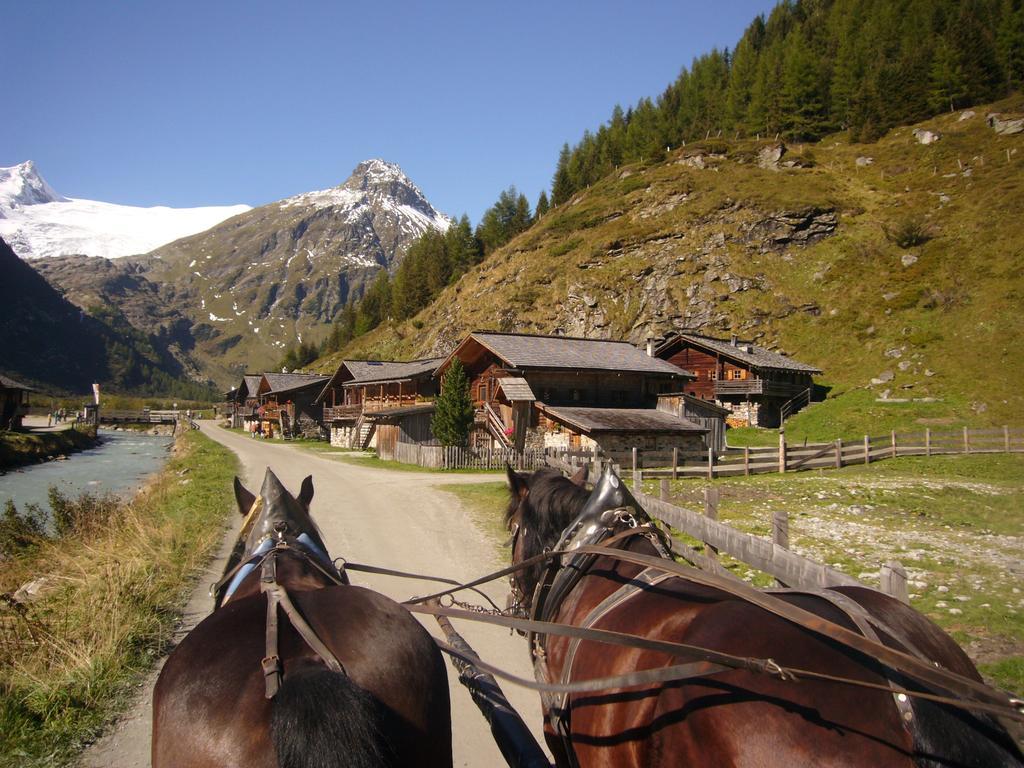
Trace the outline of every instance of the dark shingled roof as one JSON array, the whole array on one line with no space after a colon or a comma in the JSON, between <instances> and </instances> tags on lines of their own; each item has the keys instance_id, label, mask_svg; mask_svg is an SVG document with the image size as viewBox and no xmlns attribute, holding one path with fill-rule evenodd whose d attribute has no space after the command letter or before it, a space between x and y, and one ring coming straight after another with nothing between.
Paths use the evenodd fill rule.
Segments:
<instances>
[{"instance_id":1,"label":"dark shingled roof","mask_svg":"<svg viewBox=\"0 0 1024 768\"><path fill-rule=\"evenodd\" d=\"M796 371L810 373L822 373L819 368L800 362L758 346L749 341L738 340L734 346L730 339L722 339L687 333L673 334L659 346L656 355L680 340L719 353L723 356L746 364L754 368Z\"/></svg>"},{"instance_id":2,"label":"dark shingled roof","mask_svg":"<svg viewBox=\"0 0 1024 768\"><path fill-rule=\"evenodd\" d=\"M477 331L469 335L514 368L543 368L601 370L635 372L690 377L694 376L665 361L650 356L628 342L622 341L522 334L510 334Z\"/></svg>"},{"instance_id":3,"label":"dark shingled roof","mask_svg":"<svg viewBox=\"0 0 1024 768\"><path fill-rule=\"evenodd\" d=\"M587 434L617 432L698 433L702 434L709 431L705 428L672 414L652 409L563 407L544 406L541 411L550 418Z\"/></svg>"},{"instance_id":4,"label":"dark shingled roof","mask_svg":"<svg viewBox=\"0 0 1024 768\"><path fill-rule=\"evenodd\" d=\"M292 391L316 384L321 384L328 380L328 376L312 374L290 373L266 373L262 375L267 381L270 388L267 394L277 394Z\"/></svg>"},{"instance_id":5,"label":"dark shingled roof","mask_svg":"<svg viewBox=\"0 0 1024 768\"><path fill-rule=\"evenodd\" d=\"M443 358L436 357L406 362L390 361L379 361L345 360L342 364L348 368L354 377L351 381L344 382L343 386L361 385L368 383L381 383L412 379L421 376L430 377Z\"/></svg>"},{"instance_id":6,"label":"dark shingled roof","mask_svg":"<svg viewBox=\"0 0 1024 768\"><path fill-rule=\"evenodd\" d=\"M225 393L225 398L234 402L244 389L246 397L255 397L258 391L262 377L260 374L244 374L239 387L233 388L229 391Z\"/></svg>"},{"instance_id":7,"label":"dark shingled roof","mask_svg":"<svg viewBox=\"0 0 1024 768\"><path fill-rule=\"evenodd\" d=\"M31 391L36 391L35 389L26 385L20 383L1 374L0 375L0 388L9 389L15 389Z\"/></svg>"}]
</instances>

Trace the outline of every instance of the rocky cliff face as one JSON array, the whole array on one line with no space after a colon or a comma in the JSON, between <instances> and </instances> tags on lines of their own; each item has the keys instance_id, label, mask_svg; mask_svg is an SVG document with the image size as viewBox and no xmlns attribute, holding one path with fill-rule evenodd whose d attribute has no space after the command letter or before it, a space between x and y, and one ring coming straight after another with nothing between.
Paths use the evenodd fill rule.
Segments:
<instances>
[{"instance_id":1,"label":"rocky cliff face","mask_svg":"<svg viewBox=\"0 0 1024 768\"><path fill-rule=\"evenodd\" d=\"M306 193L248 211L204 232L179 240L117 267L87 259L37 266L75 302L87 307L89 301L109 301L124 309L129 318L148 333L168 337L175 354L194 361L203 374L227 387L242 371L272 366L286 348L303 339L318 339L350 296L358 296L381 269L395 270L412 242L429 228L446 229L450 219L436 211L398 166L378 159L360 163L346 182L332 189Z\"/></svg>"}]
</instances>

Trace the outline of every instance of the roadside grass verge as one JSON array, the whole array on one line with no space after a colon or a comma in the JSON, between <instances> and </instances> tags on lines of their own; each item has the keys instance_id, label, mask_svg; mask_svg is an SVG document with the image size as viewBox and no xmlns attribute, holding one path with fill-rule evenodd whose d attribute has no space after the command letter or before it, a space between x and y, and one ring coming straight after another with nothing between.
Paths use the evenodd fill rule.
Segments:
<instances>
[{"instance_id":1,"label":"roadside grass verge","mask_svg":"<svg viewBox=\"0 0 1024 768\"><path fill-rule=\"evenodd\" d=\"M59 455L95 446L97 442L95 432L73 429L51 432L31 432L0 431L0 470L16 467Z\"/></svg>"},{"instance_id":2,"label":"roadside grass verge","mask_svg":"<svg viewBox=\"0 0 1024 768\"><path fill-rule=\"evenodd\" d=\"M509 564L510 552L505 544L510 536L503 523L503 516L509 500L509 491L505 482L487 482L476 484L449 485L433 486L437 489L453 494L468 511L473 522L485 535L492 544L496 559L503 565Z\"/></svg>"},{"instance_id":3,"label":"roadside grass verge","mask_svg":"<svg viewBox=\"0 0 1024 768\"><path fill-rule=\"evenodd\" d=\"M102 526L81 519L60 538L38 538L19 555L5 561L0 580L0 766L68 765L83 746L91 742L118 711L128 704L136 681L169 646L177 620L199 570L219 546L233 501L231 480L238 466L233 454L196 431L181 436L164 471L129 504L106 499ZM13 590L33 579L39 587L35 599L16 598Z\"/></svg>"}]
</instances>

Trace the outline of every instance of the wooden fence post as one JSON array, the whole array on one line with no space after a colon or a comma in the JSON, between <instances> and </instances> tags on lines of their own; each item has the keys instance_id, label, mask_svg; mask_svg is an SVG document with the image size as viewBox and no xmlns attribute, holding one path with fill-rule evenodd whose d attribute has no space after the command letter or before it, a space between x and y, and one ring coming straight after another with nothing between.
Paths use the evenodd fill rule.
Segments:
<instances>
[{"instance_id":1,"label":"wooden fence post","mask_svg":"<svg viewBox=\"0 0 1024 768\"><path fill-rule=\"evenodd\" d=\"M931 457L931 429L926 427L925 434L925 453L926 457Z\"/></svg>"},{"instance_id":2,"label":"wooden fence post","mask_svg":"<svg viewBox=\"0 0 1024 768\"><path fill-rule=\"evenodd\" d=\"M969 434L967 426L963 426L963 440L964 452L965 454L970 453Z\"/></svg>"},{"instance_id":3,"label":"wooden fence post","mask_svg":"<svg viewBox=\"0 0 1024 768\"><path fill-rule=\"evenodd\" d=\"M780 430L779 439L779 455L778 453L779 469L779 473L785 473L786 469L786 444L784 432Z\"/></svg>"},{"instance_id":4,"label":"wooden fence post","mask_svg":"<svg viewBox=\"0 0 1024 768\"><path fill-rule=\"evenodd\" d=\"M897 439L895 430L892 430L891 433L892 458L897 458L898 456Z\"/></svg>"},{"instance_id":5,"label":"wooden fence post","mask_svg":"<svg viewBox=\"0 0 1024 768\"><path fill-rule=\"evenodd\" d=\"M843 466L842 459L842 439L835 439L835 468L840 468Z\"/></svg>"},{"instance_id":6,"label":"wooden fence post","mask_svg":"<svg viewBox=\"0 0 1024 768\"><path fill-rule=\"evenodd\" d=\"M864 464L870 464L870 438L867 434L864 437Z\"/></svg>"},{"instance_id":7,"label":"wooden fence post","mask_svg":"<svg viewBox=\"0 0 1024 768\"><path fill-rule=\"evenodd\" d=\"M714 456L713 449L709 447L707 453L707 472L709 480L714 479Z\"/></svg>"},{"instance_id":8,"label":"wooden fence post","mask_svg":"<svg viewBox=\"0 0 1024 768\"><path fill-rule=\"evenodd\" d=\"M638 449L635 445L632 449L633 486L634 490L640 489L642 478L639 463Z\"/></svg>"},{"instance_id":9,"label":"wooden fence post","mask_svg":"<svg viewBox=\"0 0 1024 768\"><path fill-rule=\"evenodd\" d=\"M678 447L673 447L672 452L672 479L675 480L678 478L678 455L679 451Z\"/></svg>"},{"instance_id":10,"label":"wooden fence post","mask_svg":"<svg viewBox=\"0 0 1024 768\"><path fill-rule=\"evenodd\" d=\"M905 569L899 561L891 561L882 565L880 573L880 587L882 591L909 605L909 599L907 585L907 574Z\"/></svg>"},{"instance_id":11,"label":"wooden fence post","mask_svg":"<svg viewBox=\"0 0 1024 768\"><path fill-rule=\"evenodd\" d=\"M751 471L750 468L750 451L749 446L744 446L744 475L749 476Z\"/></svg>"},{"instance_id":12,"label":"wooden fence post","mask_svg":"<svg viewBox=\"0 0 1024 768\"><path fill-rule=\"evenodd\" d=\"M667 502L669 497L669 482L667 478L661 478L659 485L659 496L660 500Z\"/></svg>"},{"instance_id":13,"label":"wooden fence post","mask_svg":"<svg viewBox=\"0 0 1024 768\"><path fill-rule=\"evenodd\" d=\"M712 520L718 520L719 489L714 487L706 487L704 490L704 498L705 516ZM718 561L718 549L704 541L706 556L713 561Z\"/></svg>"},{"instance_id":14,"label":"wooden fence post","mask_svg":"<svg viewBox=\"0 0 1024 768\"><path fill-rule=\"evenodd\" d=\"M1007 425L1003 425L1004 445L1004 452L1009 453L1010 451L1010 440L1009 429Z\"/></svg>"}]
</instances>

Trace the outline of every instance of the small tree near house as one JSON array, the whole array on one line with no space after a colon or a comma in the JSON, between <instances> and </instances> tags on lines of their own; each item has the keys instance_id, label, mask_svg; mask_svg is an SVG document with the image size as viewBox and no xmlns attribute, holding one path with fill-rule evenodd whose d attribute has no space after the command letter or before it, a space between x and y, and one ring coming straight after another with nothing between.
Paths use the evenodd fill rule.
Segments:
<instances>
[{"instance_id":1,"label":"small tree near house","mask_svg":"<svg viewBox=\"0 0 1024 768\"><path fill-rule=\"evenodd\" d=\"M445 373L442 380L441 392L436 401L435 411L432 421L432 430L435 436L444 446L465 445L474 419L474 410L469 390L469 384L464 368L456 357Z\"/></svg>"}]
</instances>

